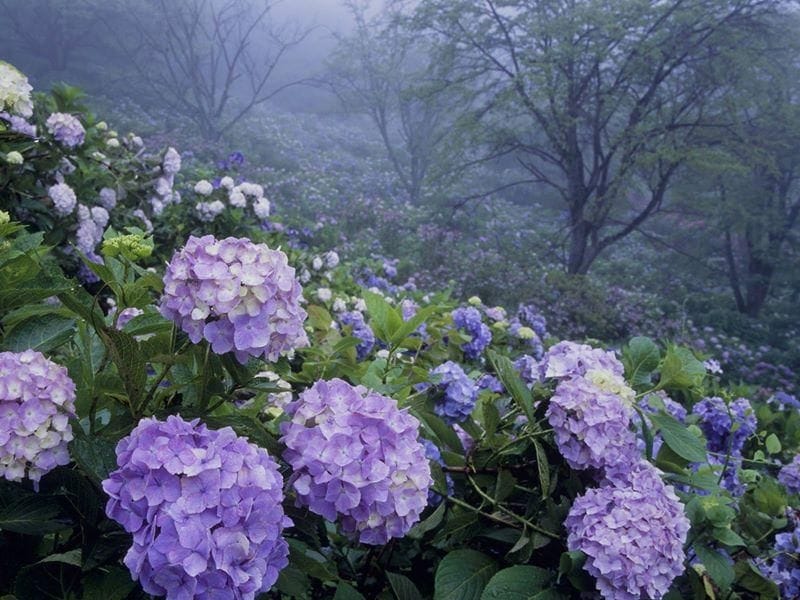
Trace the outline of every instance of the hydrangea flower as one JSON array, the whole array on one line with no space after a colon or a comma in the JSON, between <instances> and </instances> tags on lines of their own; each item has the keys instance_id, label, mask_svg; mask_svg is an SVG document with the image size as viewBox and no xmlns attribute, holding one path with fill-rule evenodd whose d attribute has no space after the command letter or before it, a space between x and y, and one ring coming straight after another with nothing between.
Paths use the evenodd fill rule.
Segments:
<instances>
[{"instance_id":1,"label":"hydrangea flower","mask_svg":"<svg viewBox=\"0 0 800 600\"><path fill-rule=\"evenodd\" d=\"M504 393L505 389L503 385L498 378L488 373L484 373L477 379L476 384L479 389L485 389L498 394Z\"/></svg>"},{"instance_id":2,"label":"hydrangea flower","mask_svg":"<svg viewBox=\"0 0 800 600\"><path fill-rule=\"evenodd\" d=\"M112 210L116 207L117 201L117 195L115 190L111 188L105 187L99 191L99 201L100 205L108 211Z\"/></svg>"},{"instance_id":3,"label":"hydrangea flower","mask_svg":"<svg viewBox=\"0 0 800 600\"><path fill-rule=\"evenodd\" d=\"M424 438L419 438L425 450L425 457L429 460L443 467L445 464L438 447L431 441ZM444 498L431 487L428 493L428 503L432 506L438 506ZM449 473L444 474L447 490L447 494L452 495L454 491L454 481Z\"/></svg>"},{"instance_id":4,"label":"hydrangea flower","mask_svg":"<svg viewBox=\"0 0 800 600\"><path fill-rule=\"evenodd\" d=\"M626 481L607 484L595 489L589 489L573 503L565 522L568 549L586 554L585 570L596 579L596 587L603 598L617 600L660 599L668 590L673 580L683 573L685 556L683 547L690 524L672 487L664 484L657 469L643 460L629 471Z\"/></svg>"},{"instance_id":5,"label":"hydrangea flower","mask_svg":"<svg viewBox=\"0 0 800 600\"><path fill-rule=\"evenodd\" d=\"M82 204L78 204L78 228L76 232L76 245L80 251L87 255L94 254L95 248L102 240L105 228L109 220L109 213L102 207L93 207L90 209Z\"/></svg>"},{"instance_id":6,"label":"hydrangea flower","mask_svg":"<svg viewBox=\"0 0 800 600\"><path fill-rule=\"evenodd\" d=\"M214 188L210 182L206 180L200 180L195 184L194 189L196 193L204 196L208 196L212 193Z\"/></svg>"},{"instance_id":7,"label":"hydrangea flower","mask_svg":"<svg viewBox=\"0 0 800 600\"><path fill-rule=\"evenodd\" d=\"M360 342L356 347L357 357L360 362L366 358L374 347L376 339L372 330L366 322L362 313L357 311L348 311L340 314L339 319L342 325L351 327L352 336L360 340Z\"/></svg>"},{"instance_id":8,"label":"hydrangea flower","mask_svg":"<svg viewBox=\"0 0 800 600\"><path fill-rule=\"evenodd\" d=\"M31 97L32 86L28 82L28 78L10 64L0 60L0 110L6 110L12 114L27 118L31 117L33 113L33 104Z\"/></svg>"},{"instance_id":9,"label":"hydrangea flower","mask_svg":"<svg viewBox=\"0 0 800 600\"><path fill-rule=\"evenodd\" d=\"M533 356L527 355L522 355L514 361L514 367L522 379L529 387L540 381L540 366L538 361Z\"/></svg>"},{"instance_id":10,"label":"hydrangea flower","mask_svg":"<svg viewBox=\"0 0 800 600\"><path fill-rule=\"evenodd\" d=\"M69 418L75 416L75 385L69 377L65 368L52 362L40 353L31 350L20 353L0 352L0 476L10 481L20 481L26 477L35 482L39 481L43 475L57 466L69 463L67 444L73 439Z\"/></svg>"},{"instance_id":11,"label":"hydrangea flower","mask_svg":"<svg viewBox=\"0 0 800 600\"><path fill-rule=\"evenodd\" d=\"M706 438L709 451L720 453L728 453L729 449L732 455L740 455L747 438L757 430L757 421L752 407L747 399L740 398L728 404L720 397L708 397L694 405L692 413L701 417L700 426Z\"/></svg>"},{"instance_id":12,"label":"hydrangea flower","mask_svg":"<svg viewBox=\"0 0 800 600\"><path fill-rule=\"evenodd\" d=\"M162 161L162 170L165 175L170 176L176 175L181 170L181 157L177 150L170 146L166 151Z\"/></svg>"},{"instance_id":13,"label":"hydrangea flower","mask_svg":"<svg viewBox=\"0 0 800 600\"><path fill-rule=\"evenodd\" d=\"M630 427L634 409L618 395L601 390L582 377L562 380L557 386L546 413L549 423L553 428L558 449L573 469L602 468L633 464L640 459L635 436Z\"/></svg>"},{"instance_id":14,"label":"hydrangea flower","mask_svg":"<svg viewBox=\"0 0 800 600\"><path fill-rule=\"evenodd\" d=\"M245 363L250 356L263 357L269 361L277 360L281 352L307 345L309 341L302 326L307 314L300 305L302 290L284 252L270 249L265 244L254 244L248 239L231 237L219 240L209 235L199 238L191 236L184 247L173 255L164 275L164 292L160 304L160 314L174 321L186 332L194 344L204 339L211 343L213 351L219 354L233 351L240 362Z\"/></svg>"},{"instance_id":15,"label":"hydrangea flower","mask_svg":"<svg viewBox=\"0 0 800 600\"><path fill-rule=\"evenodd\" d=\"M444 392L443 397L437 401L434 407L434 412L450 424L465 421L471 414L476 404L478 391L473 382L460 366L452 361L448 361L429 371L435 385Z\"/></svg>"},{"instance_id":16,"label":"hydrangea flower","mask_svg":"<svg viewBox=\"0 0 800 600\"><path fill-rule=\"evenodd\" d=\"M271 208L270 203L268 199L264 197L260 197L255 200L252 205L253 211L257 218L264 220L269 217Z\"/></svg>"},{"instance_id":17,"label":"hydrangea flower","mask_svg":"<svg viewBox=\"0 0 800 600\"><path fill-rule=\"evenodd\" d=\"M794 457L790 463L782 467L778 475L779 482L782 483L790 494L800 494L800 453Z\"/></svg>"},{"instance_id":18,"label":"hydrangea flower","mask_svg":"<svg viewBox=\"0 0 800 600\"><path fill-rule=\"evenodd\" d=\"M211 222L225 210L225 205L219 200L215 200L211 202L198 202L195 207L199 219L204 222Z\"/></svg>"},{"instance_id":19,"label":"hydrangea flower","mask_svg":"<svg viewBox=\"0 0 800 600\"><path fill-rule=\"evenodd\" d=\"M770 561L760 560L760 565L765 574L778 586L782 598L800 598L800 566L797 558L800 554L800 521L795 513L791 509L788 513L791 530L780 533L775 536L774 555Z\"/></svg>"},{"instance_id":20,"label":"hydrangea flower","mask_svg":"<svg viewBox=\"0 0 800 600\"><path fill-rule=\"evenodd\" d=\"M389 539L403 537L418 520L427 503L428 491L432 483L429 464L418 435L419 423L413 416L399 409L395 400L339 379L317 382L285 408L291 420L282 424L282 442L287 447L283 457L293 468L292 486L297 494L297 503L332 521L338 519L344 532L367 544L385 544Z\"/></svg>"},{"instance_id":21,"label":"hydrangea flower","mask_svg":"<svg viewBox=\"0 0 800 600\"><path fill-rule=\"evenodd\" d=\"M603 371L607 371L620 377L624 375L624 367L613 352L600 349L596 349L584 344L580 344L568 341L563 341L551 347L545 354L540 365L540 371L542 378L555 378L559 379L567 377L582 376L590 369Z\"/></svg>"},{"instance_id":22,"label":"hydrangea flower","mask_svg":"<svg viewBox=\"0 0 800 600\"><path fill-rule=\"evenodd\" d=\"M36 126L28 122L25 118L16 115L12 115L7 112L0 112L0 118L8 122L10 131L24 135L28 137L35 138L37 134L37 130Z\"/></svg>"},{"instance_id":23,"label":"hydrangea flower","mask_svg":"<svg viewBox=\"0 0 800 600\"><path fill-rule=\"evenodd\" d=\"M79 146L84 143L85 130L78 118L68 113L53 113L47 118L46 125L49 133L60 143L66 147L71 148Z\"/></svg>"},{"instance_id":24,"label":"hydrangea flower","mask_svg":"<svg viewBox=\"0 0 800 600\"><path fill-rule=\"evenodd\" d=\"M533 329L533 330L540 339L544 339L548 337L547 328L547 322L545 318L534 305L527 305L519 304L517 312L517 318L525 325Z\"/></svg>"},{"instance_id":25,"label":"hydrangea flower","mask_svg":"<svg viewBox=\"0 0 800 600\"><path fill-rule=\"evenodd\" d=\"M246 207L247 203L246 197L241 192L237 191L231 191L228 197L229 204L234 207L238 208L242 208Z\"/></svg>"},{"instance_id":26,"label":"hydrangea flower","mask_svg":"<svg viewBox=\"0 0 800 600\"><path fill-rule=\"evenodd\" d=\"M134 307L130 307L122 310L117 318L116 323L116 329L122 330L131 320L140 315L144 314L144 310Z\"/></svg>"},{"instance_id":27,"label":"hydrangea flower","mask_svg":"<svg viewBox=\"0 0 800 600\"><path fill-rule=\"evenodd\" d=\"M474 307L456 308L452 313L452 317L455 325L458 329L466 332L472 339L461 346L461 348L466 358L473 360L478 358L483 351L491 342L491 330L482 322L480 312Z\"/></svg>"},{"instance_id":28,"label":"hydrangea flower","mask_svg":"<svg viewBox=\"0 0 800 600\"><path fill-rule=\"evenodd\" d=\"M52 200L56 214L63 217L72 213L75 208L77 201L75 193L69 185L65 183L58 183L48 188L48 197Z\"/></svg>"},{"instance_id":29,"label":"hydrangea flower","mask_svg":"<svg viewBox=\"0 0 800 600\"><path fill-rule=\"evenodd\" d=\"M133 535L133 543L123 561L148 594L166 596L167 600L232 598L253 599L257 594L267 591L276 581L280 570L288 564L288 545L281 535L283 529L293 523L283 514L283 480L276 464L265 451L239 436L230 428L210 430L196 420L188 422L177 416L169 416L165 422L152 418L142 419L133 431L119 442L116 449L118 468L101 484L109 498L105 513Z\"/></svg>"}]
</instances>

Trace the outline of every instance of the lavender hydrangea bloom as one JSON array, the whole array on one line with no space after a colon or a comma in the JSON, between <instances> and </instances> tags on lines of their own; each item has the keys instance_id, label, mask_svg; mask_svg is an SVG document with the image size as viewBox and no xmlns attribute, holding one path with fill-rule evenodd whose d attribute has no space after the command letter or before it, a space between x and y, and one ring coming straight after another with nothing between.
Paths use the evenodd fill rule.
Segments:
<instances>
[{"instance_id":1,"label":"lavender hydrangea bloom","mask_svg":"<svg viewBox=\"0 0 800 600\"><path fill-rule=\"evenodd\" d=\"M425 455L427 459L443 467L445 464L438 447L431 441L424 438L419 438L425 450ZM428 493L428 504L432 506L438 506L444 498L431 487ZM447 494L452 495L454 491L454 481L449 473L444 474L447 490Z\"/></svg>"},{"instance_id":2,"label":"lavender hydrangea bloom","mask_svg":"<svg viewBox=\"0 0 800 600\"><path fill-rule=\"evenodd\" d=\"M579 344L568 341L562 341L550 348L545 354L541 361L540 372L542 378L563 378L583 375L590 370L596 370L607 371L622 378L624 371L624 367L613 352L600 349L596 349L584 344Z\"/></svg>"},{"instance_id":3,"label":"lavender hydrangea bloom","mask_svg":"<svg viewBox=\"0 0 800 600\"><path fill-rule=\"evenodd\" d=\"M46 126L50 134L52 134L57 141L66 147L73 148L83 144L85 135L85 130L78 118L68 113L52 113L48 118L46 122Z\"/></svg>"},{"instance_id":4,"label":"lavender hydrangea bloom","mask_svg":"<svg viewBox=\"0 0 800 600\"><path fill-rule=\"evenodd\" d=\"M177 150L170 146L165 153L162 162L162 170L165 175L170 176L176 175L181 170L181 157Z\"/></svg>"},{"instance_id":5,"label":"lavender hydrangea bloom","mask_svg":"<svg viewBox=\"0 0 800 600\"><path fill-rule=\"evenodd\" d=\"M498 378L488 373L483 373L478 379L476 383L479 389L486 389L492 392L500 394L505 392L505 388Z\"/></svg>"},{"instance_id":6,"label":"lavender hydrangea bloom","mask_svg":"<svg viewBox=\"0 0 800 600\"><path fill-rule=\"evenodd\" d=\"M67 445L73 438L69 417L75 416L75 385L69 377L65 368L52 362L38 352L28 350L21 353L0 352L0 476L10 481L20 481L26 477L35 482L39 481L43 475L57 466L67 464L69 460Z\"/></svg>"},{"instance_id":7,"label":"lavender hydrangea bloom","mask_svg":"<svg viewBox=\"0 0 800 600\"><path fill-rule=\"evenodd\" d=\"M584 569L596 579L596 587L603 598L617 600L660 599L667 592L673 580L683 573L685 556L683 547L690 524L672 487L664 484L657 469L643 460L629 471L626 481L607 484L595 489L590 489L575 500L565 522L568 533L567 543L569 549L582 551L587 557Z\"/></svg>"},{"instance_id":8,"label":"lavender hydrangea bloom","mask_svg":"<svg viewBox=\"0 0 800 600\"><path fill-rule=\"evenodd\" d=\"M491 343L491 330L482 322L480 312L474 307L456 308L452 313L452 317L455 325L458 329L466 332L472 339L468 342L462 345L461 348L466 358L473 360L478 358L486 347Z\"/></svg>"},{"instance_id":9,"label":"lavender hydrangea bloom","mask_svg":"<svg viewBox=\"0 0 800 600\"><path fill-rule=\"evenodd\" d=\"M633 410L619 395L602 391L585 379L577 377L559 383L551 400L546 415L555 435L555 440L559 450L573 469L602 468L633 464L640 459L634 434L630 427Z\"/></svg>"},{"instance_id":10,"label":"lavender hydrangea bloom","mask_svg":"<svg viewBox=\"0 0 800 600\"><path fill-rule=\"evenodd\" d=\"M709 451L720 453L728 453L729 449L732 455L740 455L747 438L757 430L757 421L751 405L745 398L740 398L728 404L720 397L709 397L699 402L692 408L692 413L699 416L701 420L700 425L706 438Z\"/></svg>"},{"instance_id":11,"label":"lavender hydrangea bloom","mask_svg":"<svg viewBox=\"0 0 800 600\"><path fill-rule=\"evenodd\" d=\"M308 345L308 339L302 326L307 314L300 305L302 290L284 252L270 249L265 244L253 244L249 239L229 237L220 241L210 235L199 238L191 236L185 247L173 255L164 277L164 290L159 309L162 315L174 321L186 332L194 344L204 339L211 343L213 351L219 354L233 351L240 362L245 363L250 356L263 357L269 361L276 361L281 352Z\"/></svg>"},{"instance_id":12,"label":"lavender hydrangea bloom","mask_svg":"<svg viewBox=\"0 0 800 600\"><path fill-rule=\"evenodd\" d=\"M276 581L280 570L288 564L288 545L281 535L283 529L293 523L283 514L283 480L276 464L264 450L237 436L232 429L210 430L196 420L188 422L177 416L169 416L165 422L152 418L141 420L131 434L119 442L116 449L118 466L101 485L109 498L105 513L133 535L133 543L123 561L147 593L172 599L196 598L200 599L237 598L252 600L257 594L267 591Z\"/></svg>"},{"instance_id":13,"label":"lavender hydrangea bloom","mask_svg":"<svg viewBox=\"0 0 800 600\"><path fill-rule=\"evenodd\" d=\"M384 544L390 539L404 536L420 516L427 504L427 494L432 483L429 464L418 436L419 422L407 412L400 410L394 400L371 391L361 386L352 386L339 378L328 381L318 381L285 408L291 420L282 424L282 442L287 446L283 456L295 471L292 482L299 504L331 521L338 517L343 531L368 544Z\"/></svg>"},{"instance_id":14,"label":"lavender hydrangea bloom","mask_svg":"<svg viewBox=\"0 0 800 600\"><path fill-rule=\"evenodd\" d=\"M28 137L35 138L37 134L37 130L36 126L30 123L23 117L12 115L6 112L0 112L0 118L8 122L9 124L9 128L12 132L19 133Z\"/></svg>"},{"instance_id":15,"label":"lavender hydrangea bloom","mask_svg":"<svg viewBox=\"0 0 800 600\"><path fill-rule=\"evenodd\" d=\"M534 305L526 305L520 304L517 311L517 318L525 325L531 328L537 335L540 339L544 339L548 337L547 328L547 322L545 318Z\"/></svg>"},{"instance_id":16,"label":"lavender hydrangea bloom","mask_svg":"<svg viewBox=\"0 0 800 600\"><path fill-rule=\"evenodd\" d=\"M800 565L797 558L800 554L800 522L795 512L789 511L789 519L793 530L780 533L775 536L774 557L768 562L762 559L759 565L764 573L779 587L781 598L800 598Z\"/></svg>"},{"instance_id":17,"label":"lavender hydrangea bloom","mask_svg":"<svg viewBox=\"0 0 800 600\"><path fill-rule=\"evenodd\" d=\"M351 327L352 336L360 340L356 348L358 361L363 361L373 349L376 339L372 330L366 322L362 313L355 311L348 311L340 314L340 320L342 325Z\"/></svg>"},{"instance_id":18,"label":"lavender hydrangea bloom","mask_svg":"<svg viewBox=\"0 0 800 600\"><path fill-rule=\"evenodd\" d=\"M432 379L444 392L443 398L434 405L434 412L450 424L465 421L471 414L475 406L478 391L473 382L458 364L452 361L448 361L429 371Z\"/></svg>"},{"instance_id":19,"label":"lavender hydrangea bloom","mask_svg":"<svg viewBox=\"0 0 800 600\"><path fill-rule=\"evenodd\" d=\"M540 366L538 361L533 356L527 355L523 355L514 361L514 367L517 371L522 379L529 387L540 381Z\"/></svg>"},{"instance_id":20,"label":"lavender hydrangea bloom","mask_svg":"<svg viewBox=\"0 0 800 600\"><path fill-rule=\"evenodd\" d=\"M69 185L65 183L58 183L48 188L48 197L52 200L56 214L63 217L72 213L75 208L77 201L75 193Z\"/></svg>"},{"instance_id":21,"label":"lavender hydrangea bloom","mask_svg":"<svg viewBox=\"0 0 800 600\"><path fill-rule=\"evenodd\" d=\"M116 328L121 331L131 320L140 315L144 314L144 311L138 308L133 307L129 307L122 310L117 318L116 323Z\"/></svg>"},{"instance_id":22,"label":"lavender hydrangea bloom","mask_svg":"<svg viewBox=\"0 0 800 600\"><path fill-rule=\"evenodd\" d=\"M790 494L800 494L800 453L794 457L790 463L782 467L778 475L778 479L786 488Z\"/></svg>"}]
</instances>

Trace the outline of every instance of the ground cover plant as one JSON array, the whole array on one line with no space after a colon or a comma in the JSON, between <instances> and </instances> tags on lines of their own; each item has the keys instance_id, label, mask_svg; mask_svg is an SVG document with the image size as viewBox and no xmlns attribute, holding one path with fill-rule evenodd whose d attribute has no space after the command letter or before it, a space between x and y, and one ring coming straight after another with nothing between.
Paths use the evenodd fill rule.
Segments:
<instances>
[{"instance_id":1,"label":"ground cover plant","mask_svg":"<svg viewBox=\"0 0 800 600\"><path fill-rule=\"evenodd\" d=\"M475 296L466 299L407 280L392 257L346 262L324 236L282 223L261 182L242 176L244 155L232 153L221 164L185 167L193 158L175 148L149 148L136 133L121 134L83 109L78 91L62 86L50 94L34 94L23 73L0 62L0 591L8 599L257 598L413 599L572 598L790 598L799 595L800 419L790 377L775 366L775 386L732 385L721 379L722 344L718 338L703 346L696 340L716 332L692 330L694 347L638 335L611 346L580 333L562 340L537 305L494 306Z\"/></svg>"}]
</instances>

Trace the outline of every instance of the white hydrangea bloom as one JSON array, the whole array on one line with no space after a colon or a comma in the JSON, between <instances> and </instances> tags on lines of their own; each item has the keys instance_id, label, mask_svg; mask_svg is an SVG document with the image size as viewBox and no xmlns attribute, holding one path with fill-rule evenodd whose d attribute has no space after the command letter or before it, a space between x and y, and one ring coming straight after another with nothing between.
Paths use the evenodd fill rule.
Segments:
<instances>
[{"instance_id":1,"label":"white hydrangea bloom","mask_svg":"<svg viewBox=\"0 0 800 600\"><path fill-rule=\"evenodd\" d=\"M268 218L270 214L270 202L264 196L255 200L253 204L253 210L255 214L258 218L263 220Z\"/></svg>"},{"instance_id":2,"label":"white hydrangea bloom","mask_svg":"<svg viewBox=\"0 0 800 600\"><path fill-rule=\"evenodd\" d=\"M31 97L32 86L28 83L28 79L12 65L0 60L0 109L7 110L9 113L14 114L27 118L31 117L33 113L33 104Z\"/></svg>"},{"instance_id":3,"label":"white hydrangea bloom","mask_svg":"<svg viewBox=\"0 0 800 600\"><path fill-rule=\"evenodd\" d=\"M213 191L213 185L209 181L205 180L201 180L196 183L194 187L194 191L199 194L205 196L209 196Z\"/></svg>"}]
</instances>

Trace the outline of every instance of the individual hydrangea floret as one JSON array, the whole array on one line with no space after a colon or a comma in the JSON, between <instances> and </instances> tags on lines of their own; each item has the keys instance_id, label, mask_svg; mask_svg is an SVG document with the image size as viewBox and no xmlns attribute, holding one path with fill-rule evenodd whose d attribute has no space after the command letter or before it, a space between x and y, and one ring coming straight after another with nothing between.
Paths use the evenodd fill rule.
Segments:
<instances>
[{"instance_id":1,"label":"individual hydrangea floret","mask_svg":"<svg viewBox=\"0 0 800 600\"><path fill-rule=\"evenodd\" d=\"M283 513L283 480L277 465L265 450L240 437L230 428L211 430L197 420L187 422L179 416L169 416L165 422L152 418L142 419L133 431L119 442L116 449L118 468L101 484L109 498L105 513L133 536L133 543L123 561L148 594L166 596L167 600L233 598L252 600L257 594L267 591L276 581L280 570L288 564L288 545L281 535L284 528L293 524Z\"/></svg>"},{"instance_id":2,"label":"individual hydrangea floret","mask_svg":"<svg viewBox=\"0 0 800 600\"><path fill-rule=\"evenodd\" d=\"M348 311L340 314L339 319L342 325L351 327L352 336L360 341L356 348L358 361L362 361L367 357L374 347L376 340L375 336L371 328L366 322L363 313L356 311Z\"/></svg>"},{"instance_id":3,"label":"individual hydrangea floret","mask_svg":"<svg viewBox=\"0 0 800 600\"><path fill-rule=\"evenodd\" d=\"M473 360L478 358L484 350L491 342L492 337L490 329L482 322L480 312L474 307L463 307L455 309L452 313L452 317L456 327L471 336L471 340L462 345L461 348L466 358Z\"/></svg>"},{"instance_id":4,"label":"individual hydrangea floret","mask_svg":"<svg viewBox=\"0 0 800 600\"><path fill-rule=\"evenodd\" d=\"M786 488L790 494L800 494L800 453L794 457L790 463L782 467L778 475L778 479Z\"/></svg>"},{"instance_id":5,"label":"individual hydrangea floret","mask_svg":"<svg viewBox=\"0 0 800 600\"><path fill-rule=\"evenodd\" d=\"M622 378L624 371L624 367L613 352L594 348L588 345L567 341L563 341L551 347L545 354L540 365L540 370L542 378L564 378L585 375L589 369L607 371Z\"/></svg>"},{"instance_id":6,"label":"individual hydrangea floret","mask_svg":"<svg viewBox=\"0 0 800 600\"><path fill-rule=\"evenodd\" d=\"M26 477L35 482L39 481L43 475L57 466L69 463L68 444L73 438L69 417L75 417L75 385L69 377L65 368L52 362L40 353L30 350L20 353L0 352L0 476L10 481L20 481Z\"/></svg>"},{"instance_id":7,"label":"individual hydrangea floret","mask_svg":"<svg viewBox=\"0 0 800 600\"><path fill-rule=\"evenodd\" d=\"M75 193L69 185L65 183L58 183L48 188L48 197L52 200L56 214L63 217L72 213L77 203L77 199Z\"/></svg>"},{"instance_id":8,"label":"individual hydrangea floret","mask_svg":"<svg viewBox=\"0 0 800 600\"><path fill-rule=\"evenodd\" d=\"M602 391L584 378L578 377L559 382L545 415L553 428L558 449L573 469L598 469L633 464L640 459L634 432L630 428L633 411L632 407L617 394Z\"/></svg>"},{"instance_id":9,"label":"individual hydrangea floret","mask_svg":"<svg viewBox=\"0 0 800 600\"><path fill-rule=\"evenodd\" d=\"M609 482L598 488L588 490L573 503L565 522L568 535L567 544L570 551L582 551L586 556L585 570L595 578L597 590L604 599L617 600L661 599L667 592L673 580L683 573L685 556L683 548L690 524L672 487L664 484L657 469L643 460L629 471L625 481Z\"/></svg>"},{"instance_id":10,"label":"individual hydrangea floret","mask_svg":"<svg viewBox=\"0 0 800 600\"><path fill-rule=\"evenodd\" d=\"M31 117L33 113L33 103L31 97L32 86L29 83L27 77L10 64L0 60L0 110L6 110L13 115L18 115L25 118Z\"/></svg>"},{"instance_id":11,"label":"individual hydrangea floret","mask_svg":"<svg viewBox=\"0 0 800 600\"><path fill-rule=\"evenodd\" d=\"M199 238L191 236L184 247L173 255L164 275L164 292L160 305L161 314L179 324L194 344L204 339L211 343L213 351L219 354L233 351L240 362L245 363L250 356L262 357L269 361L276 361L282 352L305 346L309 343L302 325L307 315L301 306L302 290L285 253L243 238L228 237L220 241L210 235Z\"/></svg>"},{"instance_id":12,"label":"individual hydrangea floret","mask_svg":"<svg viewBox=\"0 0 800 600\"><path fill-rule=\"evenodd\" d=\"M438 389L443 390L443 396L434 404L434 412L449 423L457 423L465 421L471 414L477 402L478 390L473 382L460 366L452 361L448 361L429 371L431 378Z\"/></svg>"},{"instance_id":13,"label":"individual hydrangea floret","mask_svg":"<svg viewBox=\"0 0 800 600\"><path fill-rule=\"evenodd\" d=\"M740 454L746 441L757 429L757 420L752 407L747 399L740 398L728 404L721 397L710 397L702 400L693 406L692 413L700 417L700 426L706 438L709 451L719 453L730 453L735 456Z\"/></svg>"},{"instance_id":14,"label":"individual hydrangea floret","mask_svg":"<svg viewBox=\"0 0 800 600\"><path fill-rule=\"evenodd\" d=\"M282 424L282 442L287 447L283 457L295 471L291 481L299 504L331 521L338 519L343 531L367 544L383 544L392 538L403 537L418 520L427 503L428 491L432 483L429 464L418 435L419 422L407 412L399 409L396 401L360 386L353 386L340 379L318 381L285 408L291 420Z\"/></svg>"},{"instance_id":15,"label":"individual hydrangea floret","mask_svg":"<svg viewBox=\"0 0 800 600\"><path fill-rule=\"evenodd\" d=\"M53 113L47 118L46 125L49 133L60 143L68 148L73 148L83 144L85 135L85 130L78 118L68 113Z\"/></svg>"}]
</instances>

